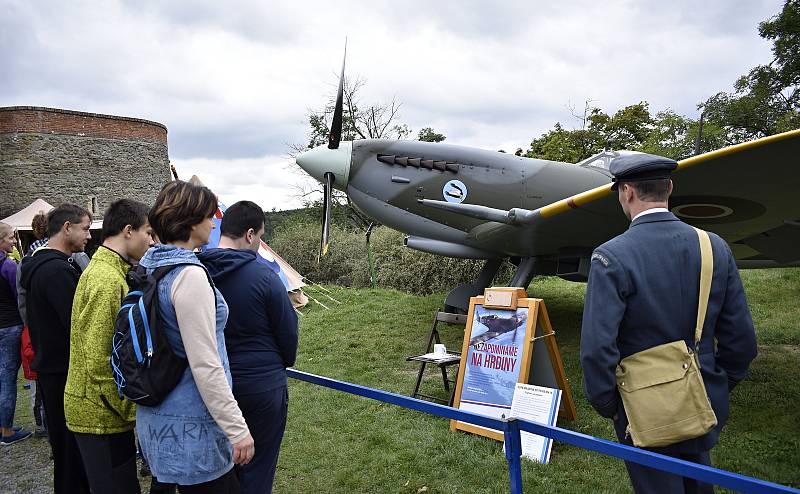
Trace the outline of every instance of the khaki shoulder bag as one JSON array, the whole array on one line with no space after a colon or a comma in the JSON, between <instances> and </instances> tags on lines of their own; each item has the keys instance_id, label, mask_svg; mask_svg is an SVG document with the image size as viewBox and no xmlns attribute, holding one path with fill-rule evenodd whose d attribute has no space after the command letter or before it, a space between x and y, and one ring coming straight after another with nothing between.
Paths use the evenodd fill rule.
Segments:
<instances>
[{"instance_id":1,"label":"khaki shoulder bag","mask_svg":"<svg viewBox=\"0 0 800 494\"><path fill-rule=\"evenodd\" d=\"M648 349L624 358L616 368L617 387L621 396L629 423L627 431L636 447L652 447L665 446L704 435L716 426L717 420L707 395L700 370L698 351L707 309L713 271L713 255L708 234L702 230L696 229L699 237L701 253L700 289L694 348L689 347L682 339Z\"/></svg>"}]
</instances>

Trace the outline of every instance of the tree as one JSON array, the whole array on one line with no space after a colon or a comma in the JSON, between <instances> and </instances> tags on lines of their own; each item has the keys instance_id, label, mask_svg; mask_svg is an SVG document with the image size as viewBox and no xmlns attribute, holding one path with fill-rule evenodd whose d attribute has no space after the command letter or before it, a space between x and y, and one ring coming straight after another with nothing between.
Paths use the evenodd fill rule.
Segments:
<instances>
[{"instance_id":1,"label":"tree","mask_svg":"<svg viewBox=\"0 0 800 494\"><path fill-rule=\"evenodd\" d=\"M588 129L598 141L594 144L606 149L622 150L621 149L635 150L641 147L652 127L652 120L647 102L640 102L618 110L611 118L596 107L588 117L589 123ZM603 150L596 147L589 155Z\"/></svg>"},{"instance_id":2,"label":"tree","mask_svg":"<svg viewBox=\"0 0 800 494\"><path fill-rule=\"evenodd\" d=\"M678 114L670 109L656 113L652 120L652 127L641 146L637 150L678 160L684 159L695 154L699 125L699 121ZM718 149L725 145L724 130L712 122L705 122L703 126L699 149L701 153Z\"/></svg>"},{"instance_id":3,"label":"tree","mask_svg":"<svg viewBox=\"0 0 800 494\"><path fill-rule=\"evenodd\" d=\"M733 144L766 136L800 127L800 0L787 0L779 14L759 24L759 36L773 41L773 59L769 64L756 66L746 75L742 76L734 83L734 93L720 92L699 105L708 120L725 130L726 144Z\"/></svg>"},{"instance_id":4,"label":"tree","mask_svg":"<svg viewBox=\"0 0 800 494\"><path fill-rule=\"evenodd\" d=\"M387 103L364 103L358 95L367 82L362 78L351 79L344 77L343 89L342 140L347 141L359 139L406 139L412 133L408 125L397 122L401 104L394 99ZM327 103L321 110L308 109L309 130L307 145L291 144L290 154L292 158L305 151L314 147L327 145L331 122L335 107L336 92L329 96ZM334 219L340 218L339 224L355 226L360 229L366 228L371 221L352 206L351 202L344 192L334 189L332 195L333 208L332 212ZM294 196L301 199L306 208L321 212L321 197L323 193L321 184L313 182L293 186L295 190ZM297 165L290 165L295 172L305 174ZM444 136L435 133L444 140Z\"/></svg>"},{"instance_id":5,"label":"tree","mask_svg":"<svg viewBox=\"0 0 800 494\"><path fill-rule=\"evenodd\" d=\"M678 114L670 109L663 110L651 117L647 101L625 107L610 116L598 108L593 108L587 105L583 115L574 115L581 124L581 129L565 130L560 123L556 123L554 128L531 142L531 147L524 155L528 157L575 163L583 160L606 149L639 151L664 156L678 160L694 155L699 125L698 121ZM720 148L725 145L725 130L713 122L705 122L699 150L705 152Z\"/></svg>"},{"instance_id":6,"label":"tree","mask_svg":"<svg viewBox=\"0 0 800 494\"><path fill-rule=\"evenodd\" d=\"M350 79L345 77L343 88L343 115L342 140L347 141L358 139L405 139L410 135L411 129L405 124L396 123L401 104L394 99L387 103L363 103L359 96L359 92L367 82L362 78ZM298 146L293 146L295 153L322 145L327 145L331 119L334 111L336 95L332 94L322 110L308 110L309 123L311 128L307 147L298 149Z\"/></svg>"},{"instance_id":7,"label":"tree","mask_svg":"<svg viewBox=\"0 0 800 494\"><path fill-rule=\"evenodd\" d=\"M581 129L571 130L565 130L558 121L553 129L544 134L540 138L532 140L530 148L524 155L527 157L573 163L595 154L589 150L595 148L590 142L594 140L590 131Z\"/></svg>"},{"instance_id":8,"label":"tree","mask_svg":"<svg viewBox=\"0 0 800 494\"><path fill-rule=\"evenodd\" d=\"M419 131L418 136L418 141L431 142L442 142L447 138L443 134L437 133L430 127L425 127Z\"/></svg>"},{"instance_id":9,"label":"tree","mask_svg":"<svg viewBox=\"0 0 800 494\"><path fill-rule=\"evenodd\" d=\"M653 121L646 102L642 102L628 106L616 112L612 117L600 109L591 107L587 101L583 116L574 115L581 123L581 128L570 130L564 129L559 122L555 124L554 129L533 140L530 148L524 155L528 157L576 163L606 149L624 149L637 150L643 147L645 141L652 127Z\"/></svg>"}]
</instances>

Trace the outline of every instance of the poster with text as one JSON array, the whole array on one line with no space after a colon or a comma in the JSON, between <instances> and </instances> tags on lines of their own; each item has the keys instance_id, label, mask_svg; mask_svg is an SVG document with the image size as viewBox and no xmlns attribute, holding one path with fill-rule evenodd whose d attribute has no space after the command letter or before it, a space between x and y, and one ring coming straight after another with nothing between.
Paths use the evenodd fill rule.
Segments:
<instances>
[{"instance_id":1,"label":"poster with text","mask_svg":"<svg viewBox=\"0 0 800 494\"><path fill-rule=\"evenodd\" d=\"M527 307L514 310L488 309L476 304L473 318L459 407L463 410L499 418L509 417L515 388L519 377L524 349L528 311Z\"/></svg>"},{"instance_id":2,"label":"poster with text","mask_svg":"<svg viewBox=\"0 0 800 494\"><path fill-rule=\"evenodd\" d=\"M517 383L512 403L511 416L517 418L550 426L555 426L556 424L561 397L561 390L553 388ZM521 443L523 456L546 465L549 461L552 444L552 439L527 432L521 430Z\"/></svg>"}]
</instances>

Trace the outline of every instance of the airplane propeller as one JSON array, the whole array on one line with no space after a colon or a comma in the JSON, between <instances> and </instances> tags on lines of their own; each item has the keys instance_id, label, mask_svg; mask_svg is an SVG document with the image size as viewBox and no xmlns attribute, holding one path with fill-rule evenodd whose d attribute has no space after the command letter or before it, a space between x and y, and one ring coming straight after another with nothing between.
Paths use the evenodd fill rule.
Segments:
<instances>
[{"instance_id":1,"label":"airplane propeller","mask_svg":"<svg viewBox=\"0 0 800 494\"><path fill-rule=\"evenodd\" d=\"M318 261L328 253L330 243L329 240L332 203L332 187L334 180L334 174L330 172L326 172L324 175L324 192L322 214L322 234Z\"/></svg>"},{"instance_id":2,"label":"airplane propeller","mask_svg":"<svg viewBox=\"0 0 800 494\"><path fill-rule=\"evenodd\" d=\"M347 44L345 40L345 45L344 54L335 106L328 138L329 139L328 146L329 149L338 149L341 138L343 123L343 91L346 54L346 48Z\"/></svg>"},{"instance_id":3,"label":"airplane propeller","mask_svg":"<svg viewBox=\"0 0 800 494\"><path fill-rule=\"evenodd\" d=\"M331 213L332 205L332 190L335 177L334 173L330 172L325 172L323 176L323 182L324 190L322 214L322 227L320 248L318 261L328 253L330 242L329 236L330 232ZM345 48L336 101L328 138L328 149L338 149L340 144L343 124L343 104L344 76L346 57L346 39L345 41Z\"/></svg>"}]
</instances>

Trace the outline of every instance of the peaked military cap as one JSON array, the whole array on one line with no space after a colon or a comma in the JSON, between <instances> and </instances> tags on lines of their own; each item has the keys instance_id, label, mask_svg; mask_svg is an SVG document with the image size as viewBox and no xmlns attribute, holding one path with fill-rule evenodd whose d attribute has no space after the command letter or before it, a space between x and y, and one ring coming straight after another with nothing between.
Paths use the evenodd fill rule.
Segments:
<instances>
[{"instance_id":1,"label":"peaked military cap","mask_svg":"<svg viewBox=\"0 0 800 494\"><path fill-rule=\"evenodd\" d=\"M671 159L665 157L643 153L636 153L622 156L613 160L610 165L609 170L614 176L613 181L612 190L617 190L620 182L633 182L669 178L671 172L677 168L677 162Z\"/></svg>"}]
</instances>

